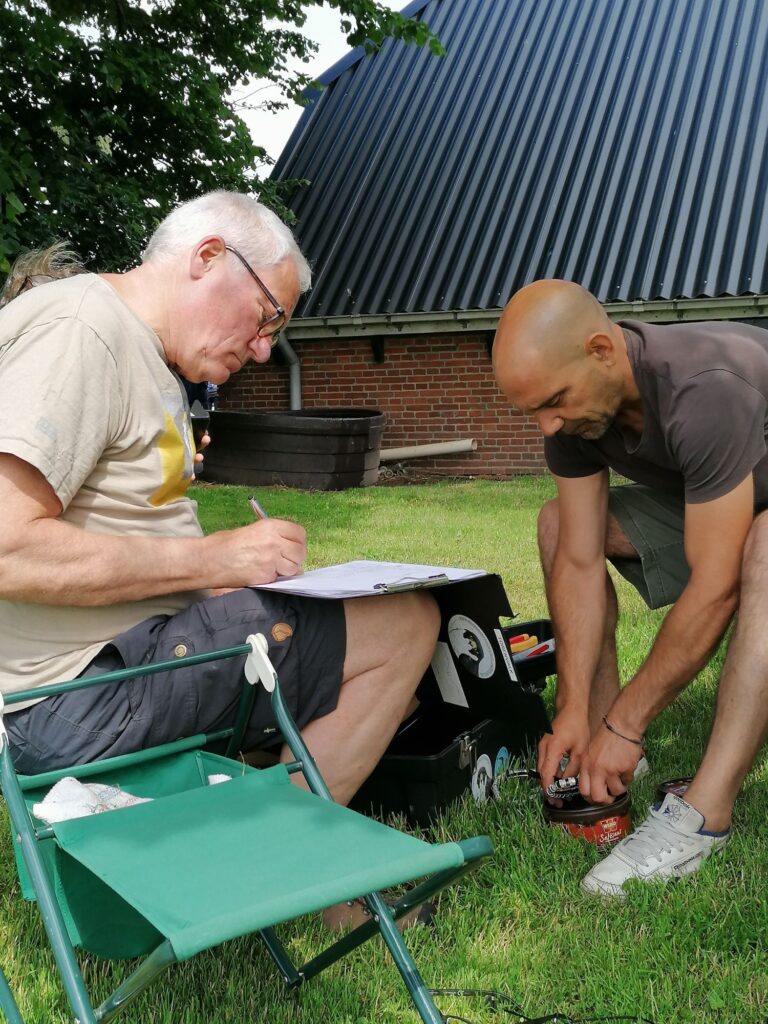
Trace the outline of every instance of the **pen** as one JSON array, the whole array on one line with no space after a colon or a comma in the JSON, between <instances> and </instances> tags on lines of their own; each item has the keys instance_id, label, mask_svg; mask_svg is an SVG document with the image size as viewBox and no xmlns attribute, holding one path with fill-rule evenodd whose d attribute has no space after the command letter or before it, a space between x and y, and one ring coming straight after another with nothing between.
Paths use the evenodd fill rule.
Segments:
<instances>
[{"instance_id":1,"label":"pen","mask_svg":"<svg viewBox=\"0 0 768 1024\"><path fill-rule=\"evenodd\" d=\"M260 519L268 519L269 517L267 513L263 508L257 499L253 496L248 496L248 502L256 517Z\"/></svg>"},{"instance_id":2,"label":"pen","mask_svg":"<svg viewBox=\"0 0 768 1024\"><path fill-rule=\"evenodd\" d=\"M545 652L549 652L554 650L554 640L549 640L537 647L525 652L525 657L527 658L541 654Z\"/></svg>"}]
</instances>

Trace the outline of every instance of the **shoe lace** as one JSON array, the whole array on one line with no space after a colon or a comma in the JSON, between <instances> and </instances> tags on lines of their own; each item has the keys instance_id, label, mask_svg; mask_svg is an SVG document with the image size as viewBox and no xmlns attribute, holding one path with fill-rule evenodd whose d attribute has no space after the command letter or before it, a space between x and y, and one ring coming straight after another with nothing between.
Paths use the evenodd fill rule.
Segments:
<instances>
[{"instance_id":1,"label":"shoe lace","mask_svg":"<svg viewBox=\"0 0 768 1024\"><path fill-rule=\"evenodd\" d=\"M689 843L687 837L660 815L658 811L652 809L649 817L631 834L622 843L624 854L637 863L646 866L651 859L661 860L663 854L675 851L684 852Z\"/></svg>"}]
</instances>

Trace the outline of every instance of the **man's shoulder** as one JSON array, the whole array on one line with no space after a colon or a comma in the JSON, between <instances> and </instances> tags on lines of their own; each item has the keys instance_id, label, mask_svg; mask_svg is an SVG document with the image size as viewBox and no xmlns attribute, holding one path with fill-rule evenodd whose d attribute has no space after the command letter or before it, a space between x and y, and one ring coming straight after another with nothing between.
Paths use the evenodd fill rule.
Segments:
<instances>
[{"instance_id":1,"label":"man's shoulder","mask_svg":"<svg viewBox=\"0 0 768 1024\"><path fill-rule=\"evenodd\" d=\"M44 329L63 322L79 321L98 332L98 327L108 312L110 306L109 295L103 282L95 274L79 274L68 278L38 285L20 294L0 311L0 341L7 342L36 329Z\"/></svg>"},{"instance_id":2,"label":"man's shoulder","mask_svg":"<svg viewBox=\"0 0 768 1024\"><path fill-rule=\"evenodd\" d=\"M688 353L691 360L710 360L714 366L734 350L739 351L745 347L760 350L768 355L768 330L749 323L734 321L698 321L669 324L657 324L623 319L619 324L635 343L632 347L650 360L661 360L679 352Z\"/></svg>"},{"instance_id":3,"label":"man's shoulder","mask_svg":"<svg viewBox=\"0 0 768 1024\"><path fill-rule=\"evenodd\" d=\"M68 278L39 285L21 294L0 311L0 349L34 333L41 337L47 334L54 340L64 331L70 339L74 330L78 330L80 335L106 347L114 356L117 349L126 347L125 342L139 335L147 335L148 340L152 340L151 332L128 308L109 285L96 274L78 274Z\"/></svg>"},{"instance_id":4,"label":"man's shoulder","mask_svg":"<svg viewBox=\"0 0 768 1024\"><path fill-rule=\"evenodd\" d=\"M76 274L64 279L41 283L21 293L0 311L0 323L3 333L7 334L14 324L22 325L36 322L41 322L58 317L77 316L85 297L102 283L97 275L88 273Z\"/></svg>"},{"instance_id":5,"label":"man's shoulder","mask_svg":"<svg viewBox=\"0 0 768 1024\"><path fill-rule=\"evenodd\" d=\"M661 325L622 320L621 325L625 333L628 354L641 395L649 390L659 396L668 391L675 393L690 386L718 387L718 381L732 375L746 384L754 384L768 393L768 331L753 325L729 321L714 321Z\"/></svg>"}]
</instances>

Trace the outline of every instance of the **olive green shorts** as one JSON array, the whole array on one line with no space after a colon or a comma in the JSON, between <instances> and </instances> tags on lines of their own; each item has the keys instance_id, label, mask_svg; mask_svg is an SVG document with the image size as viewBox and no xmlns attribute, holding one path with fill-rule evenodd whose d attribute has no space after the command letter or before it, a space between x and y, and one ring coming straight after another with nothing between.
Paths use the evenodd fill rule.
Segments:
<instances>
[{"instance_id":1,"label":"olive green shorts","mask_svg":"<svg viewBox=\"0 0 768 1024\"><path fill-rule=\"evenodd\" d=\"M610 488L609 496L609 510L639 555L639 559L611 558L612 564L638 591L650 608L658 608L675 602L688 582L690 572L684 550L684 503L681 496L669 496L642 484L629 484Z\"/></svg>"}]
</instances>

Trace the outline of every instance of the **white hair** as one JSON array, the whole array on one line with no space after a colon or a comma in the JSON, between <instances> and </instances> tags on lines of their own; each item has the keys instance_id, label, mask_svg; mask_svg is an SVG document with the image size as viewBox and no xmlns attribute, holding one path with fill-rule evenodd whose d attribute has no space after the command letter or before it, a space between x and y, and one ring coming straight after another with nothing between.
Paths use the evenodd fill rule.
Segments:
<instances>
[{"instance_id":1,"label":"white hair","mask_svg":"<svg viewBox=\"0 0 768 1024\"><path fill-rule=\"evenodd\" d=\"M227 190L217 190L178 206L162 221L153 234L142 255L143 262L157 262L170 260L186 252L208 235L219 234L226 243L234 247L256 268L270 268L289 258L296 266L301 292L305 292L311 285L311 270L290 230L275 213L251 196ZM247 273L239 261L235 261L240 271Z\"/></svg>"}]
</instances>

